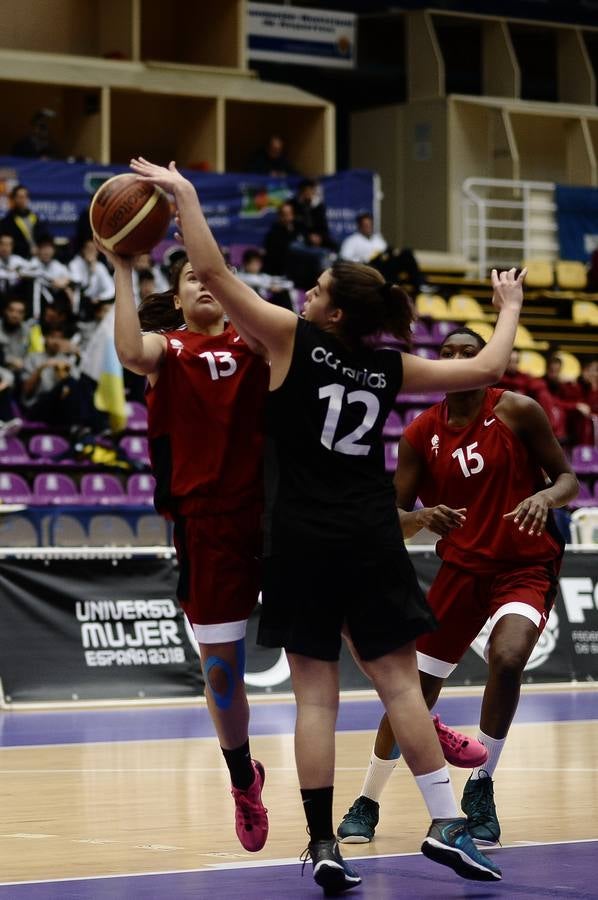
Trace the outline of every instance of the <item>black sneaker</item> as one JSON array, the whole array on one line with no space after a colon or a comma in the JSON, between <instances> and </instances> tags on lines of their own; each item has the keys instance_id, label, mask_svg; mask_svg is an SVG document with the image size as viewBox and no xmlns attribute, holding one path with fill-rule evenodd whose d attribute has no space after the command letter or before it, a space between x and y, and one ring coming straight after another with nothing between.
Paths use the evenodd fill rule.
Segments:
<instances>
[{"instance_id":1,"label":"black sneaker","mask_svg":"<svg viewBox=\"0 0 598 900\"><path fill-rule=\"evenodd\" d=\"M470 777L465 786L461 803L462 811L467 815L468 825L468 830L475 843L481 846L494 846L499 842L501 831L494 800L493 781L491 777L487 776L475 780Z\"/></svg>"},{"instance_id":2,"label":"black sneaker","mask_svg":"<svg viewBox=\"0 0 598 900\"><path fill-rule=\"evenodd\" d=\"M464 817L456 819L434 819L421 848L422 853L429 859L452 868L457 874L466 879L482 881L496 881L502 879L502 872L491 860L478 850L468 832L466 827L467 821Z\"/></svg>"},{"instance_id":3,"label":"black sneaker","mask_svg":"<svg viewBox=\"0 0 598 900\"><path fill-rule=\"evenodd\" d=\"M366 843L372 841L379 818L379 803L362 795L356 799L342 820L337 830L337 836L340 843Z\"/></svg>"},{"instance_id":4,"label":"black sneaker","mask_svg":"<svg viewBox=\"0 0 598 900\"><path fill-rule=\"evenodd\" d=\"M313 864L313 876L316 883L323 888L325 896L332 896L343 893L361 884L361 878L348 864L341 856L336 839L332 838L327 840L311 841L302 857L304 864L310 856Z\"/></svg>"}]
</instances>

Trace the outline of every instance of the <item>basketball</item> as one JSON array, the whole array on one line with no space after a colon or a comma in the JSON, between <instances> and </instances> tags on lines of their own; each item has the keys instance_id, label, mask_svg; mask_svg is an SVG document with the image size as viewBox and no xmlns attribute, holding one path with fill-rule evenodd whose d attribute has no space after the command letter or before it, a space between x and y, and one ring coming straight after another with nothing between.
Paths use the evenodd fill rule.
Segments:
<instances>
[{"instance_id":1,"label":"basketball","mask_svg":"<svg viewBox=\"0 0 598 900\"><path fill-rule=\"evenodd\" d=\"M97 191L92 200L89 214L92 231L107 249L122 256L131 256L150 251L166 235L171 219L171 206L166 194L160 187L140 180L133 174L121 174L108 179Z\"/></svg>"}]
</instances>

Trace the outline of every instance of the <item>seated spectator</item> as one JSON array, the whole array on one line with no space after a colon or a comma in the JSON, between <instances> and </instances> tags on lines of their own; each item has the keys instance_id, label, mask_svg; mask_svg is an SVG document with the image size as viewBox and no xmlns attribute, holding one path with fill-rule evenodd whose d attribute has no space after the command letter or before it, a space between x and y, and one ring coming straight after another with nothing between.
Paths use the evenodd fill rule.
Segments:
<instances>
[{"instance_id":1,"label":"seated spectator","mask_svg":"<svg viewBox=\"0 0 598 900\"><path fill-rule=\"evenodd\" d=\"M299 183L297 193L291 202L295 213L295 220L302 230L305 236L307 246L322 247L337 251L337 245L330 235L328 225L325 205L318 195L318 186L316 181L311 179L304 179Z\"/></svg>"},{"instance_id":2,"label":"seated spectator","mask_svg":"<svg viewBox=\"0 0 598 900\"><path fill-rule=\"evenodd\" d=\"M261 296L276 305L292 310L294 309L291 293L294 286L291 281L281 276L270 275L263 271L263 254L258 248L248 248L243 253L241 266L237 273L239 279L249 285Z\"/></svg>"},{"instance_id":3,"label":"seated spectator","mask_svg":"<svg viewBox=\"0 0 598 900\"><path fill-rule=\"evenodd\" d=\"M38 420L54 426L70 426L82 423L78 362L78 352L73 352L67 335L62 327L54 327L49 329L45 335L45 348L43 352L31 353L26 357L23 372L21 403L26 416L29 420ZM69 352L64 351L68 346Z\"/></svg>"},{"instance_id":4,"label":"seated spectator","mask_svg":"<svg viewBox=\"0 0 598 900\"><path fill-rule=\"evenodd\" d=\"M55 258L55 248L54 239L50 236L45 236L40 239L38 246L38 258L30 261L26 272L26 276L33 279L33 314L36 319L40 317L42 305L54 303L56 296L60 293L67 295L72 308L73 304L73 292L70 286L71 280L71 275L68 268Z\"/></svg>"},{"instance_id":5,"label":"seated spectator","mask_svg":"<svg viewBox=\"0 0 598 900\"><path fill-rule=\"evenodd\" d=\"M563 383L561 387L561 395L564 401L574 405L574 409L570 409L570 425L574 444L591 445L598 445L598 358L591 358L583 361L581 373L576 381Z\"/></svg>"},{"instance_id":6,"label":"seated spectator","mask_svg":"<svg viewBox=\"0 0 598 900\"><path fill-rule=\"evenodd\" d=\"M138 285L139 303L143 302L146 298L152 294L157 293L156 286L155 276L152 270L147 269L145 270L140 270L137 274Z\"/></svg>"},{"instance_id":7,"label":"seated spectator","mask_svg":"<svg viewBox=\"0 0 598 900\"><path fill-rule=\"evenodd\" d=\"M83 319L93 318L93 308L100 302L113 299L115 292L114 282L106 266L98 258L98 251L94 241L90 239L83 244L80 252L69 262L68 269L71 283L73 287L73 311Z\"/></svg>"},{"instance_id":8,"label":"seated spectator","mask_svg":"<svg viewBox=\"0 0 598 900\"><path fill-rule=\"evenodd\" d=\"M514 348L511 352L507 367L503 376L497 384L497 387L516 392L525 395L529 395L531 384L533 380L531 376L519 370L520 351Z\"/></svg>"},{"instance_id":9,"label":"seated spectator","mask_svg":"<svg viewBox=\"0 0 598 900\"><path fill-rule=\"evenodd\" d=\"M285 146L283 138L277 134L272 134L269 138L266 145L255 152L248 162L247 171L260 174L269 175L275 177L280 177L297 174L295 170L285 155Z\"/></svg>"},{"instance_id":10,"label":"seated spectator","mask_svg":"<svg viewBox=\"0 0 598 900\"><path fill-rule=\"evenodd\" d=\"M539 379L532 379L530 386L530 394L542 406L548 417L557 440L566 446L573 442L573 435L571 427L571 413L576 410L584 415L590 415L590 409L587 403L567 399L566 394L568 389L561 379L562 361L558 354L553 354L547 359L546 373L544 377Z\"/></svg>"},{"instance_id":11,"label":"seated spectator","mask_svg":"<svg viewBox=\"0 0 598 900\"><path fill-rule=\"evenodd\" d=\"M21 298L11 298L3 307L0 319L0 348L3 354L5 366L18 378L23 368L25 358L29 350L33 321L26 321L26 304Z\"/></svg>"},{"instance_id":12,"label":"seated spectator","mask_svg":"<svg viewBox=\"0 0 598 900\"><path fill-rule=\"evenodd\" d=\"M13 252L14 246L14 238L9 234L0 233L0 303L4 303L11 296L13 297L18 295L23 291L22 280L22 276L28 265L28 261L24 258L19 256Z\"/></svg>"},{"instance_id":13,"label":"seated spectator","mask_svg":"<svg viewBox=\"0 0 598 900\"><path fill-rule=\"evenodd\" d=\"M11 151L14 155L34 159L48 159L56 156L56 151L50 137L49 121L57 115L53 110L45 108L38 111L32 117L29 133L14 144Z\"/></svg>"},{"instance_id":14,"label":"seated spectator","mask_svg":"<svg viewBox=\"0 0 598 900\"><path fill-rule=\"evenodd\" d=\"M351 262L368 263L375 257L386 251L388 244L381 234L374 232L374 225L373 216L367 212L363 212L356 217L357 230L345 238L341 244L339 252L340 258Z\"/></svg>"},{"instance_id":15,"label":"seated spectator","mask_svg":"<svg viewBox=\"0 0 598 900\"><path fill-rule=\"evenodd\" d=\"M91 311L92 318L77 323L77 333L74 337L73 343L82 355L83 355L99 325L113 306L114 300L110 299L107 300L101 300L95 303Z\"/></svg>"},{"instance_id":16,"label":"seated spectator","mask_svg":"<svg viewBox=\"0 0 598 900\"><path fill-rule=\"evenodd\" d=\"M292 202L285 202L279 207L277 221L271 226L264 239L265 256L263 266L264 270L271 275L285 275L287 267L289 250L292 243L305 241L305 235L301 226L296 222L294 208Z\"/></svg>"},{"instance_id":17,"label":"seated spectator","mask_svg":"<svg viewBox=\"0 0 598 900\"><path fill-rule=\"evenodd\" d=\"M140 293L140 281L141 273L144 273L144 279L148 271L153 275L154 285L153 291L148 289L148 285L145 286L146 296L153 292L158 293L163 293L169 289L169 283L159 266L153 262L150 253L143 253L134 257L133 264L133 290L137 305L139 304L141 298Z\"/></svg>"},{"instance_id":18,"label":"seated spectator","mask_svg":"<svg viewBox=\"0 0 598 900\"><path fill-rule=\"evenodd\" d=\"M32 212L29 205L30 201L28 189L23 184L18 184L10 192L11 209L0 222L0 232L13 236L13 253L27 260L35 255L40 238L49 233L46 225L39 220L36 214Z\"/></svg>"}]
</instances>

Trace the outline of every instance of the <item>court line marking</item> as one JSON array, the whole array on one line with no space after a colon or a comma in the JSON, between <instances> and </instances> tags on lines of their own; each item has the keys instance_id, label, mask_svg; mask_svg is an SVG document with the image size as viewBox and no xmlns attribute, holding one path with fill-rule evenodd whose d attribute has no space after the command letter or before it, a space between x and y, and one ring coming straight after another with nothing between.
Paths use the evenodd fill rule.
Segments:
<instances>
[{"instance_id":1,"label":"court line marking","mask_svg":"<svg viewBox=\"0 0 598 900\"><path fill-rule=\"evenodd\" d=\"M82 876L21 881L0 882L0 887L41 884L51 884L105 880L119 878L136 878L156 876L165 876L251 868L263 868L287 865L300 865L298 857L286 858L260 861L256 860L248 860L237 863L218 863L208 864L205 868L182 869ZM534 842L518 842L498 848L494 848L492 852L508 849L520 849L527 846L533 847L542 846L559 846L575 844L585 844L598 843L596 838L560 841ZM351 860L387 859L420 856L420 851L404 852L404 853L357 856L352 856Z\"/></svg>"},{"instance_id":2,"label":"court line marking","mask_svg":"<svg viewBox=\"0 0 598 900\"><path fill-rule=\"evenodd\" d=\"M206 774L221 773L228 776L227 769L223 766L200 767L194 766L180 766L182 767L112 768L40 768L6 769L0 768L0 775L73 775L124 774L188 773L192 772ZM500 766L500 772L512 772L519 773L524 772L531 776L537 773L560 773L564 772L581 773L590 773L598 771L598 766L588 767L540 767L534 766L532 770L527 766ZM335 767L335 772L362 772L366 768L366 764L359 766L339 766ZM268 773L279 772L296 772L296 766L275 766L269 765L267 769ZM401 767L396 769L397 774L411 775L407 767Z\"/></svg>"}]
</instances>

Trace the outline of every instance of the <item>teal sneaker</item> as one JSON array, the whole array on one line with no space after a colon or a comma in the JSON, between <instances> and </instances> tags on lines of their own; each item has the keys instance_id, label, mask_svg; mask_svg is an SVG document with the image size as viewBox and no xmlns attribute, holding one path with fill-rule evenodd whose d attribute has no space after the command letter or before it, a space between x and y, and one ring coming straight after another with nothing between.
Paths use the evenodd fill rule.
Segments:
<instances>
[{"instance_id":1,"label":"teal sneaker","mask_svg":"<svg viewBox=\"0 0 598 900\"><path fill-rule=\"evenodd\" d=\"M451 868L460 876L467 879L479 881L497 881L502 879L502 873L492 860L478 850L468 832L465 817L456 819L434 819L421 848L422 853L429 859Z\"/></svg>"},{"instance_id":2,"label":"teal sneaker","mask_svg":"<svg viewBox=\"0 0 598 900\"><path fill-rule=\"evenodd\" d=\"M501 831L494 800L493 781L491 777L487 776L475 780L470 777L465 786L461 803L462 810L467 816L468 823L467 825L470 835L479 846L494 846L499 842Z\"/></svg>"},{"instance_id":3,"label":"teal sneaker","mask_svg":"<svg viewBox=\"0 0 598 900\"><path fill-rule=\"evenodd\" d=\"M361 795L354 802L342 820L337 830L337 837L340 843L368 843L374 838L375 830L379 820L379 803Z\"/></svg>"}]
</instances>

